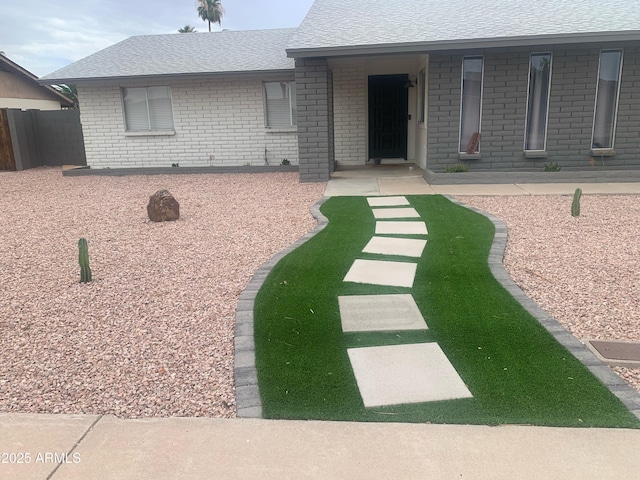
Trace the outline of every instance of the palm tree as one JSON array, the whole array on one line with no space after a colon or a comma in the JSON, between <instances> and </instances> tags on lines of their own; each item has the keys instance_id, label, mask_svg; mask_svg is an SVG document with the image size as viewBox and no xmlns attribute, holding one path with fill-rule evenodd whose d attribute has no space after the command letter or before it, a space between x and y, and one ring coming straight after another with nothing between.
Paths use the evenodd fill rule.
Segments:
<instances>
[{"instance_id":1,"label":"palm tree","mask_svg":"<svg viewBox=\"0 0 640 480\"><path fill-rule=\"evenodd\" d=\"M189 25L185 25L185 26L179 29L178 30L179 33L192 33L197 32L193 26Z\"/></svg>"},{"instance_id":2,"label":"palm tree","mask_svg":"<svg viewBox=\"0 0 640 480\"><path fill-rule=\"evenodd\" d=\"M218 23L221 27L221 20L224 13L224 10L220 0L197 0L197 9L199 17L204 21L208 21L209 31L211 33L211 23Z\"/></svg>"},{"instance_id":3,"label":"palm tree","mask_svg":"<svg viewBox=\"0 0 640 480\"><path fill-rule=\"evenodd\" d=\"M73 102L73 106L69 107L72 109L78 109L79 105L78 94L76 85L58 84L60 85L51 85L52 89L53 88L67 97Z\"/></svg>"}]
</instances>

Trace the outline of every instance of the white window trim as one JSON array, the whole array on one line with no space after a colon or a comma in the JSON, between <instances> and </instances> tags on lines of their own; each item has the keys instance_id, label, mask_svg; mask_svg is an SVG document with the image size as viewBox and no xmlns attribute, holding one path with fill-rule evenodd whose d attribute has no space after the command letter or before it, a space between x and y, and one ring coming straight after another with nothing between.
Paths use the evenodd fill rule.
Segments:
<instances>
[{"instance_id":1,"label":"white window trim","mask_svg":"<svg viewBox=\"0 0 640 480\"><path fill-rule=\"evenodd\" d=\"M273 133L280 132L284 133L297 131L297 122L293 125L293 108L291 91L290 86L291 83L295 83L295 80L270 80L270 81L262 81L264 120L265 129ZM268 83L286 83L289 96L289 125L270 126L268 123L267 96L266 85ZM297 87L296 89L296 99L297 97Z\"/></svg>"},{"instance_id":2,"label":"white window trim","mask_svg":"<svg viewBox=\"0 0 640 480\"><path fill-rule=\"evenodd\" d=\"M133 137L138 136L166 136L175 135L175 125L174 110L172 89L170 85L120 85L120 93L123 121L125 136L129 136ZM147 88L152 87L161 87L165 86L168 88L173 128L165 130L128 130L126 116L126 108L124 98L124 89L129 88L144 88L146 97L148 124L151 124L149 115L148 96Z\"/></svg>"},{"instance_id":3,"label":"white window trim","mask_svg":"<svg viewBox=\"0 0 640 480\"><path fill-rule=\"evenodd\" d=\"M172 136L176 134L175 129L170 130L159 130L137 131L125 131L125 136L128 137L156 136Z\"/></svg>"},{"instance_id":4,"label":"white window trim","mask_svg":"<svg viewBox=\"0 0 640 480\"><path fill-rule=\"evenodd\" d=\"M480 148L482 141L482 137L479 144L477 153L473 154L467 154L466 151L460 151L460 143L462 131L462 116L463 100L464 68L464 60L478 58L482 59L481 83L480 94L480 107L478 131L481 137L482 133L481 131L482 121L484 80L485 60L484 55L471 55L467 56L463 56L461 64L460 89L460 103L459 116L458 139L458 150L459 157L470 158L474 159L479 158L481 152Z\"/></svg>"},{"instance_id":5,"label":"white window trim","mask_svg":"<svg viewBox=\"0 0 640 480\"><path fill-rule=\"evenodd\" d=\"M419 70L417 78L418 78L418 93L417 97L418 123L419 126L424 128L426 124L427 116L427 87L427 70L425 66Z\"/></svg>"},{"instance_id":6,"label":"white window trim","mask_svg":"<svg viewBox=\"0 0 640 480\"><path fill-rule=\"evenodd\" d=\"M529 69L527 89L527 102L525 114L525 124L523 146L524 153L542 153L546 152L547 148L548 129L549 111L551 90L552 86L553 56L553 52L531 52L529 60ZM535 55L549 55L550 59L549 72L549 84L546 102L546 109L545 126L543 148L542 150L534 150L526 148L527 142L527 135L529 111L529 93L531 77L531 73L532 57Z\"/></svg>"},{"instance_id":7,"label":"white window trim","mask_svg":"<svg viewBox=\"0 0 640 480\"><path fill-rule=\"evenodd\" d=\"M609 49L601 49L599 53L599 60L595 96L594 103L591 141L590 145L592 153L599 155L608 156L612 155L615 144L615 140L617 127L617 121L619 102L621 87L622 73L624 62L624 52L623 48L613 48ZM593 144L595 129L597 99L600 80L601 57L603 52L612 52L614 51L620 51L620 64L618 74L618 80L614 111L613 128L610 147L594 147Z\"/></svg>"}]
</instances>

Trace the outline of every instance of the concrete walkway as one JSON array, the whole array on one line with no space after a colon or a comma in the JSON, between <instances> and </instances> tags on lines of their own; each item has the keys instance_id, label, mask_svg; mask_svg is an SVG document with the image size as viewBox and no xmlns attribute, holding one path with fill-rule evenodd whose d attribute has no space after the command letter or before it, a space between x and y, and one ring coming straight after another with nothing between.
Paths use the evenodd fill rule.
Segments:
<instances>
[{"instance_id":1,"label":"concrete walkway","mask_svg":"<svg viewBox=\"0 0 640 480\"><path fill-rule=\"evenodd\" d=\"M581 188L584 194L640 194L640 183L636 182L618 183L548 183L494 184L440 185L429 185L422 177L421 171L416 169L403 176L397 176L363 177L367 171L357 171L337 172L328 183L324 196L362 196L428 194L459 195L536 195L559 194L573 194L576 188Z\"/></svg>"},{"instance_id":2,"label":"concrete walkway","mask_svg":"<svg viewBox=\"0 0 640 480\"><path fill-rule=\"evenodd\" d=\"M640 447L640 431L619 429L572 429L512 426L494 427L480 426L293 421L241 419L236 420L183 418L140 420L121 420L111 417L48 415L4 415L0 416L0 452L30 453L30 464L0 463L0 477L4 480L40 479L67 480L181 479L223 480L232 479L351 479L524 480L528 479L633 480L638 478L637 452ZM66 462L58 467L53 462L53 453L67 453Z\"/></svg>"},{"instance_id":3,"label":"concrete walkway","mask_svg":"<svg viewBox=\"0 0 640 480\"><path fill-rule=\"evenodd\" d=\"M640 478L636 455L640 448L640 430L614 429L583 429L512 426L491 427L483 426L365 423L234 419L168 418L160 419L122 420L110 416L13 414L0 414L0 480L145 479L425 479L533 479L630 480ZM570 194L579 186L586 193L640 194L640 183L597 184L471 185L429 187L418 174L406 177L354 178L334 178L327 186L327 195L395 195L412 194L499 195Z\"/></svg>"}]
</instances>

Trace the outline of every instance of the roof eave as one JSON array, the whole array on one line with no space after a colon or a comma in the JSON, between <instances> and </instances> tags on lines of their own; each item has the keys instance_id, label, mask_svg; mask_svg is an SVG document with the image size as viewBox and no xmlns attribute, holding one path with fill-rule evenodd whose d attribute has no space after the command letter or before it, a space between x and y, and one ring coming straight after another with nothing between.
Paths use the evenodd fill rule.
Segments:
<instances>
[{"instance_id":1,"label":"roof eave","mask_svg":"<svg viewBox=\"0 0 640 480\"><path fill-rule=\"evenodd\" d=\"M538 35L530 36L485 38L439 41L347 46L308 48L288 48L286 52L289 58L331 57L345 56L378 55L406 53L426 53L436 51L529 46L557 44L566 44L604 42L619 42L640 40L640 31L635 31L562 34Z\"/></svg>"},{"instance_id":2,"label":"roof eave","mask_svg":"<svg viewBox=\"0 0 640 480\"><path fill-rule=\"evenodd\" d=\"M113 76L78 77L52 78L39 79L39 83L44 84L54 84L58 83L73 84L103 83L106 82L127 82L141 80L153 81L158 80L163 80L198 79L216 77L241 76L258 75L285 74L294 72L294 67L283 69L257 70L229 71L221 72L176 73L168 74L137 75Z\"/></svg>"},{"instance_id":3,"label":"roof eave","mask_svg":"<svg viewBox=\"0 0 640 480\"><path fill-rule=\"evenodd\" d=\"M50 93L64 106L70 107L74 106L73 101L52 87L51 88L51 83L41 83L36 75L33 74L3 55L0 55L0 60L17 74L25 79L45 88Z\"/></svg>"}]
</instances>

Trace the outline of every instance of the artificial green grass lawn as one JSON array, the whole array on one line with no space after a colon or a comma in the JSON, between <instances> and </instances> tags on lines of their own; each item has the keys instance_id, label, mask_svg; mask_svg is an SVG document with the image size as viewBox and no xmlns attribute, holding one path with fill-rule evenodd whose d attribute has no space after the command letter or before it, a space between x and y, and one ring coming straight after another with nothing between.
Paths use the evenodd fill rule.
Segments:
<instances>
[{"instance_id":1,"label":"artificial green grass lawn","mask_svg":"<svg viewBox=\"0 0 640 480\"><path fill-rule=\"evenodd\" d=\"M494 279L488 267L487 259L494 232L493 224L487 219L440 196L409 196L409 201L426 222L429 232L427 246L419 262L413 289L345 283L343 279L356 258L389 259L400 261L413 261L400 257L365 254L361 251L374 234L375 221L365 197L334 197L320 208L330 222L323 231L280 261L268 277L258 295L254 307L256 363L264 417L270 418L486 424L528 424L562 426L640 427L640 423L609 390L563 347ZM371 408L363 405L347 353L347 348L437 341L475 398ZM427 331L371 333L342 333L337 296L342 294L412 293L429 327Z\"/></svg>"}]
</instances>

